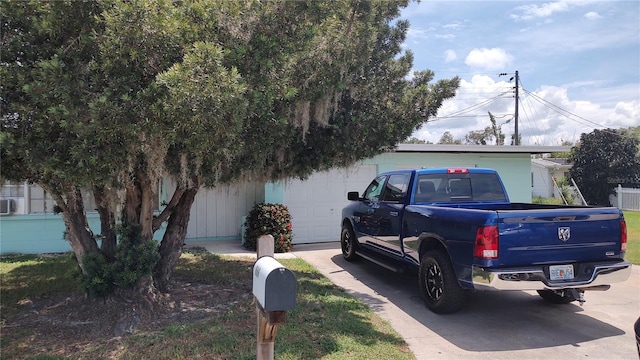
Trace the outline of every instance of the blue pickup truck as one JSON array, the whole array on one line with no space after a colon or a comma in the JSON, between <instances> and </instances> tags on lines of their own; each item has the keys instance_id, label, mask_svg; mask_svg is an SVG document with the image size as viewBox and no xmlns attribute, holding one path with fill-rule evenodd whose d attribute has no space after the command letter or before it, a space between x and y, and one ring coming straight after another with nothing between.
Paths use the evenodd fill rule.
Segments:
<instances>
[{"instance_id":1,"label":"blue pickup truck","mask_svg":"<svg viewBox=\"0 0 640 360\"><path fill-rule=\"evenodd\" d=\"M607 290L611 283L623 281L630 276L631 264L624 260L627 242L626 225L622 212L614 208L511 203L500 178L495 170L478 168L430 168L414 170L399 170L379 174L361 195L357 192L348 192L348 199L352 202L342 210L341 248L347 262L363 258L395 271L413 270L418 272L419 285L428 309L436 313L453 313L463 306L466 292L470 290L536 290L543 299L555 303L584 302L584 290Z\"/></svg>"}]
</instances>

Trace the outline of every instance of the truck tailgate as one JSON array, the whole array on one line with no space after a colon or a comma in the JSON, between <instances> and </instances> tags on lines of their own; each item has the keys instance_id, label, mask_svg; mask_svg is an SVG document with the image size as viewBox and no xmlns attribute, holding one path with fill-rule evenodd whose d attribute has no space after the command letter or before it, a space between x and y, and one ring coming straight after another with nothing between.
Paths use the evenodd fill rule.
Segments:
<instances>
[{"instance_id":1,"label":"truck tailgate","mask_svg":"<svg viewBox=\"0 0 640 360\"><path fill-rule=\"evenodd\" d=\"M610 259L622 259L621 253L621 215L619 210L615 208L571 208L561 209L557 208L550 210L529 210L525 211L515 210L498 211L499 241L499 266L518 266L526 264L564 264L576 262L599 261Z\"/></svg>"}]
</instances>

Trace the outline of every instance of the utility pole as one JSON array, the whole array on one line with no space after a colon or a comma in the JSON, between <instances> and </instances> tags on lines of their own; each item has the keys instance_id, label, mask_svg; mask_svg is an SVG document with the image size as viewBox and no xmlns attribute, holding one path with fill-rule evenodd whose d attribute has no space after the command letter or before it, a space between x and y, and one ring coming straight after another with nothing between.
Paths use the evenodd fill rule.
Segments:
<instances>
[{"instance_id":1,"label":"utility pole","mask_svg":"<svg viewBox=\"0 0 640 360\"><path fill-rule=\"evenodd\" d=\"M519 95L519 74L517 70L515 72L515 109L514 118L515 122L514 126L515 132L515 138L514 143L516 146L520 145L519 142L518 121L518 117Z\"/></svg>"},{"instance_id":2,"label":"utility pole","mask_svg":"<svg viewBox=\"0 0 640 360\"><path fill-rule=\"evenodd\" d=\"M518 118L518 114L519 108L518 110L519 102L519 74L517 70L515 72L515 76L510 78L509 82L515 79L515 104L514 121L515 119L514 128L515 132L514 145L518 146L519 144ZM500 73L499 76L506 76L509 74L505 73Z\"/></svg>"}]
</instances>

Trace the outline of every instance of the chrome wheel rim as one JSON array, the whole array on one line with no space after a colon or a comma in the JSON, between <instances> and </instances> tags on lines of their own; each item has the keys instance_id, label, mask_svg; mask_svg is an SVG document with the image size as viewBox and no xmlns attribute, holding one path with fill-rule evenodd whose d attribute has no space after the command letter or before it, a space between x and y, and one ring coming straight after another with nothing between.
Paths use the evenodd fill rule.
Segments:
<instances>
[{"instance_id":1,"label":"chrome wheel rim","mask_svg":"<svg viewBox=\"0 0 640 360\"><path fill-rule=\"evenodd\" d=\"M443 280L442 273L439 266L434 263L428 265L426 270L425 277L425 288L429 297L434 300L439 300L443 293Z\"/></svg>"},{"instance_id":2,"label":"chrome wheel rim","mask_svg":"<svg viewBox=\"0 0 640 360\"><path fill-rule=\"evenodd\" d=\"M351 240L351 239L349 231L344 231L343 233L342 246L343 253L348 255L349 253L350 255L352 247Z\"/></svg>"}]
</instances>

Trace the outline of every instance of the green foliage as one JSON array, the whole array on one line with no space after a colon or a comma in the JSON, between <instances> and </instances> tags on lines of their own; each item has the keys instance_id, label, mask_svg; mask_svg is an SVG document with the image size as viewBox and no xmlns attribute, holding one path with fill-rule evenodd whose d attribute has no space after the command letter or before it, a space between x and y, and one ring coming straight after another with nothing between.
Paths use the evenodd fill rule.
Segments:
<instances>
[{"instance_id":1,"label":"green foliage","mask_svg":"<svg viewBox=\"0 0 640 360\"><path fill-rule=\"evenodd\" d=\"M287 252L291 250L293 234L292 233L291 216L286 206L279 204L275 204L261 203L254 206L247 216L245 223L245 247L255 250L258 237L265 235L272 235L274 239L274 252L278 253Z\"/></svg>"},{"instance_id":2,"label":"green foliage","mask_svg":"<svg viewBox=\"0 0 640 360\"><path fill-rule=\"evenodd\" d=\"M508 120L499 125L497 124L495 116L490 112L488 112L491 124L491 132L496 141L496 145L504 145L505 136L501 129L502 125L506 124L510 122L510 120Z\"/></svg>"},{"instance_id":3,"label":"green foliage","mask_svg":"<svg viewBox=\"0 0 640 360\"><path fill-rule=\"evenodd\" d=\"M572 205L575 204L575 193L572 191L570 182L567 178L563 177L561 178L556 180L556 182L559 188L561 196L567 203L568 205Z\"/></svg>"},{"instance_id":4,"label":"green foliage","mask_svg":"<svg viewBox=\"0 0 640 360\"><path fill-rule=\"evenodd\" d=\"M2 108L2 174L16 180L29 179L56 189L66 189L62 185L119 187L130 173L169 174L181 185L189 185L195 176L201 184L213 186L248 176L274 179L309 176L313 171L348 165L391 148L436 114L443 100L454 96L459 79L441 80L432 85L433 71L421 70L408 79L413 54L401 51L409 23L396 20L407 1L324 1L224 2L218 1L174 2L161 0L152 2L100 1L2 2L3 23Z\"/></svg>"},{"instance_id":5,"label":"green foliage","mask_svg":"<svg viewBox=\"0 0 640 360\"><path fill-rule=\"evenodd\" d=\"M493 135L491 127L486 127L482 130L474 130L470 131L466 136L465 134L464 142L465 144L474 145L486 145L493 140Z\"/></svg>"},{"instance_id":6,"label":"green foliage","mask_svg":"<svg viewBox=\"0 0 640 360\"><path fill-rule=\"evenodd\" d=\"M579 144L573 147L569 159L573 164L570 174L580 189L588 204L609 206L609 195L613 194L615 187L619 184L625 187L640 187L640 158L638 154L639 139L628 135L626 130L606 129L604 130L595 130L590 133L581 135Z\"/></svg>"},{"instance_id":7,"label":"green foliage","mask_svg":"<svg viewBox=\"0 0 640 360\"><path fill-rule=\"evenodd\" d=\"M570 157L571 153L570 151L568 152L560 152L552 153L550 154L550 158L560 158L565 159ZM571 142L566 140L563 140L561 144L561 146L574 146L574 143Z\"/></svg>"},{"instance_id":8,"label":"green foliage","mask_svg":"<svg viewBox=\"0 0 640 360\"><path fill-rule=\"evenodd\" d=\"M428 142L424 140L415 137L411 137L407 139L406 139L401 143L405 144L427 144Z\"/></svg>"},{"instance_id":9,"label":"green foliage","mask_svg":"<svg viewBox=\"0 0 640 360\"><path fill-rule=\"evenodd\" d=\"M410 75L413 54L401 50L410 24L398 18L408 0L341 1L222 1L218 0L178 1L67 0L63 1L1 1L2 27L0 167L5 178L18 181L29 180L51 191L57 201L74 199L75 188L111 189L115 192L127 188L126 204L110 203L111 214L124 207L128 223L151 222L153 217L141 214L140 195L156 195L159 178L168 177L176 186L176 193L248 179L258 180L306 177L316 171L349 165L392 148L435 115L443 101L454 96L459 83L458 77L432 82L436 74L426 69ZM179 243L186 233L170 227L188 226L183 221L192 204L179 203L174 212L166 211L168 241ZM95 275L96 288L110 287L106 274ZM195 196L177 196L178 202L190 202ZM159 229L146 223L143 229ZM102 228L112 230L106 220ZM125 275L123 282L137 277Z\"/></svg>"},{"instance_id":10,"label":"green foliage","mask_svg":"<svg viewBox=\"0 0 640 360\"><path fill-rule=\"evenodd\" d=\"M86 273L82 281L82 288L90 295L96 297L104 297L114 292L115 288L131 288L143 277L151 274L160 257L157 248L157 244L153 241L141 241L140 228L133 226L120 227L120 236L115 260L110 262L102 254L96 253L88 254L83 261Z\"/></svg>"},{"instance_id":11,"label":"green foliage","mask_svg":"<svg viewBox=\"0 0 640 360\"><path fill-rule=\"evenodd\" d=\"M454 139L453 135L450 131L445 131L438 142L438 144L462 144L462 140L458 139Z\"/></svg>"},{"instance_id":12,"label":"green foliage","mask_svg":"<svg viewBox=\"0 0 640 360\"><path fill-rule=\"evenodd\" d=\"M539 196L537 196L532 198L532 203L537 204L554 204L558 205L563 204L562 200L557 198L546 198Z\"/></svg>"}]
</instances>

